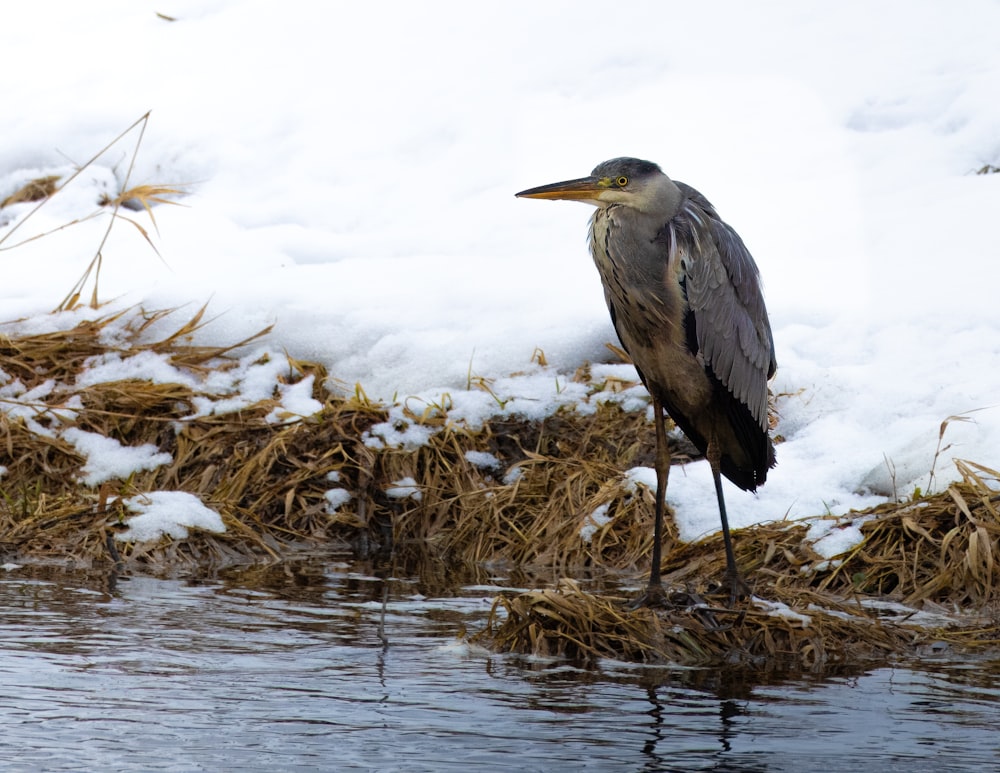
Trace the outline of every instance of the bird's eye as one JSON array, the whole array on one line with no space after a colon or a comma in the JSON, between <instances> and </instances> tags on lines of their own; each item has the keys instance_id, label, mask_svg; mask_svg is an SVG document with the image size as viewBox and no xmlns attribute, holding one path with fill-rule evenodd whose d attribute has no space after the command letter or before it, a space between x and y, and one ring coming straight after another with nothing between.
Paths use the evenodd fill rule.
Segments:
<instances>
[{"instance_id":1,"label":"bird's eye","mask_svg":"<svg viewBox=\"0 0 1000 773\"><path fill-rule=\"evenodd\" d=\"M616 180L616 184L620 187L625 187L628 183L628 178L624 176L619 176Z\"/></svg>"}]
</instances>

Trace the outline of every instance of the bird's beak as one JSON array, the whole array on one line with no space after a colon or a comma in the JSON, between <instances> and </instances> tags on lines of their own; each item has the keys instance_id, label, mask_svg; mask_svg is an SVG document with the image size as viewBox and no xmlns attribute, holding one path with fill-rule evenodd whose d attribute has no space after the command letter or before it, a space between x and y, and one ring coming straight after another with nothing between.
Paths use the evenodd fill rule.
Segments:
<instances>
[{"instance_id":1,"label":"bird's beak","mask_svg":"<svg viewBox=\"0 0 1000 773\"><path fill-rule=\"evenodd\" d=\"M608 180L592 176L583 178L550 184L525 190L517 193L516 197L547 199L589 201L597 199L608 187Z\"/></svg>"}]
</instances>

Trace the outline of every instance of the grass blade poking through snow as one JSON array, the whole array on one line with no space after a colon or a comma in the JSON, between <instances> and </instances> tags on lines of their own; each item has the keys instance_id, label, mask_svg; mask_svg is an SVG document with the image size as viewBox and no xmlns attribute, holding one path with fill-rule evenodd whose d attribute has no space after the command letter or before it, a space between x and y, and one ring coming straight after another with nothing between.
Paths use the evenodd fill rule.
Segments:
<instances>
[{"instance_id":1,"label":"grass blade poking through snow","mask_svg":"<svg viewBox=\"0 0 1000 773\"><path fill-rule=\"evenodd\" d=\"M120 209L143 210L148 214L155 230L156 224L151 205L165 203L178 204L170 197L183 196L185 192L182 187L158 184L130 185L136 161L150 116L148 111L101 149L59 184L59 177L49 176L34 180L3 202L1 206L27 201L37 201L36 205L16 223L0 239L0 251L12 250L22 245L94 218L111 208L108 224L91 260L81 276L54 310L61 311L76 307L89 280L93 277L93 286L88 304L93 308L99 307L99 281L104 249L116 221L121 218L136 228L158 257L162 259L147 230L135 219L121 214ZM113 147L138 128L138 136L118 195L104 197L98 202L100 209L56 228L10 244L11 237L43 207Z\"/></svg>"}]
</instances>

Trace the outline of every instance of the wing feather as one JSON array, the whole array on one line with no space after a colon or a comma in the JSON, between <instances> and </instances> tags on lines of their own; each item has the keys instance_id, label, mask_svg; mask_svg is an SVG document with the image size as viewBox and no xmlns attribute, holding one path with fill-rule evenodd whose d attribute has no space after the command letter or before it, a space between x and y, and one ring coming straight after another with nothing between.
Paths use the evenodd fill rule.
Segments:
<instances>
[{"instance_id":1,"label":"wing feather","mask_svg":"<svg viewBox=\"0 0 1000 773\"><path fill-rule=\"evenodd\" d=\"M711 205L698 192L688 188L689 195L681 214L691 219L690 228L683 229L689 238L676 241L684 271L687 300L696 323L698 351L713 373L735 398L745 405L762 429L767 429L767 381L776 369L773 340L756 264L739 235L718 217Z\"/></svg>"}]
</instances>

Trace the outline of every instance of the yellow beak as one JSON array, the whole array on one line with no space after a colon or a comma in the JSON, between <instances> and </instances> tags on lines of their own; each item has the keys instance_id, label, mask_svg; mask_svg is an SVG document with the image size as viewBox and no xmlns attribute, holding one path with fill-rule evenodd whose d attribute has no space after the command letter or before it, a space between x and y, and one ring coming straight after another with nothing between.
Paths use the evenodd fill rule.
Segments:
<instances>
[{"instance_id":1,"label":"yellow beak","mask_svg":"<svg viewBox=\"0 0 1000 773\"><path fill-rule=\"evenodd\" d=\"M551 184L524 190L514 195L518 197L529 198L585 201L597 199L608 187L608 180L593 176Z\"/></svg>"}]
</instances>

